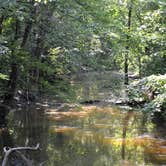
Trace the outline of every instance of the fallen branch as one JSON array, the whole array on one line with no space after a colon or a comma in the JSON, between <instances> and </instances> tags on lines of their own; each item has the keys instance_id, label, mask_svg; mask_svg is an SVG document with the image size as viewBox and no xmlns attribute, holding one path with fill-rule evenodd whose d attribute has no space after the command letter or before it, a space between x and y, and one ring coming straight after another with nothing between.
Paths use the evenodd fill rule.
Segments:
<instances>
[{"instance_id":1,"label":"fallen branch","mask_svg":"<svg viewBox=\"0 0 166 166\"><path fill-rule=\"evenodd\" d=\"M38 150L39 148L39 143L35 146L37 147L19 147L15 148L5 147L3 149L5 154L2 164L2 166L6 166L7 164L8 158L11 153L15 151L18 153L18 151L23 150ZM26 160L25 155L24 158L21 154L21 156L24 160L25 161L27 162L27 158Z\"/></svg>"}]
</instances>

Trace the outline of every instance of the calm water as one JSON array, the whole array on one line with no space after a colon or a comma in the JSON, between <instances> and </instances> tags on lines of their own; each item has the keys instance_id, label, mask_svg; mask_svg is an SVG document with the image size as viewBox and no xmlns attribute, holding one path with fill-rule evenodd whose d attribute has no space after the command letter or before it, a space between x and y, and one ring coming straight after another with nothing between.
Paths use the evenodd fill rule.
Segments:
<instances>
[{"instance_id":1,"label":"calm water","mask_svg":"<svg viewBox=\"0 0 166 166\"><path fill-rule=\"evenodd\" d=\"M98 106L86 105L79 106L77 105L68 105L61 107L61 111L57 111L57 108L52 108L44 110L33 108L29 108L10 114L7 127L0 130L0 141L1 159L2 157L3 146L17 147L18 146L34 146L38 143L40 143L40 151L27 152L23 155L34 161L34 166L44 165L45 166L162 166L166 165L166 148L165 129L152 123L147 115L145 115L138 111L130 111L126 109L100 104ZM88 93L85 93L88 82L86 77L84 86L83 82L77 81L77 85L82 88L78 88L79 100L87 99L101 99L104 95L108 98L112 86L119 86L119 91L122 84L114 83L111 87L106 84L109 79L105 80L106 85L102 79L102 84L98 83L98 78L95 80L94 85L90 84ZM10 166L15 162L15 166L19 166L24 165L19 157L12 157L16 160L12 162L11 161ZM121 93L115 90L111 93L113 95L117 94L118 97ZM102 87L110 90L104 91ZM70 108L66 112L66 107Z\"/></svg>"}]
</instances>

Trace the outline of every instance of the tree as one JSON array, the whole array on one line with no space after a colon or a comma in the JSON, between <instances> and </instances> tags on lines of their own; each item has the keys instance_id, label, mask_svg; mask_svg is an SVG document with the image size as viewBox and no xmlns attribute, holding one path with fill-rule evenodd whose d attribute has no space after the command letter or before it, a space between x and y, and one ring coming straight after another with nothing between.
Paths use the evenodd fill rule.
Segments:
<instances>
[{"instance_id":1,"label":"tree","mask_svg":"<svg viewBox=\"0 0 166 166\"><path fill-rule=\"evenodd\" d=\"M5 95L4 99L4 103L7 104L12 101L16 92L18 76L18 68L17 55L15 54L19 54L19 50L22 50L25 46L27 42L28 37L31 29L33 16L31 17L29 18L29 19L25 25L24 31L21 37L20 35L19 34L21 30L19 16L16 14L14 18L12 17L10 17L13 21L15 25L14 34L13 40L11 44L11 70L7 87L8 89ZM32 1L28 4L30 4L29 8L30 9L28 10L32 12L29 16L34 15L35 12L34 1ZM21 7L20 5L18 9L17 8L14 10L13 8L12 13L14 13L16 11L21 9ZM18 43L16 42L20 43L14 49L14 46ZM21 38L22 40L21 42L17 41Z\"/></svg>"},{"instance_id":2,"label":"tree","mask_svg":"<svg viewBox=\"0 0 166 166\"><path fill-rule=\"evenodd\" d=\"M139 0L118 1L114 0L85 0L81 1L75 0L63 1L35 0L27 1L3 1L1 5L0 18L0 50L4 56L0 56L0 68L1 78L5 78L0 86L6 89L4 103L12 100L20 88L26 99L32 93L39 96L49 91L56 93L60 83L56 82L60 80L64 82L64 75L70 74L76 72L95 70L124 70L125 84L128 84L128 75L130 71L133 73L138 72L140 76L148 75L154 73L164 73L165 69L161 69L160 64L165 65L165 51L163 48L165 41L164 27L165 25L165 19L163 15L165 4L161 1L149 2L143 2Z\"/></svg>"}]
</instances>

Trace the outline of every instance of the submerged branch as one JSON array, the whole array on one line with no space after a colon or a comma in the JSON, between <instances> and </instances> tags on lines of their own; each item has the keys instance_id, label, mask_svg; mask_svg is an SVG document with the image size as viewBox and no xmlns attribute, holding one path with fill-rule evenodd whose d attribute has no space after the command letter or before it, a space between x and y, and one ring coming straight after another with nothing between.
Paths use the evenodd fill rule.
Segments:
<instances>
[{"instance_id":1,"label":"submerged branch","mask_svg":"<svg viewBox=\"0 0 166 166\"><path fill-rule=\"evenodd\" d=\"M5 154L2 164L2 166L6 166L7 164L8 158L11 153L15 151L18 153L18 151L23 150L38 150L39 148L39 143L35 146L37 147L24 147L10 148L4 147L4 149L3 149ZM26 157L22 155L20 156L25 159L23 160L25 161L26 160L26 162L28 162L30 161L27 161L29 159L26 159Z\"/></svg>"},{"instance_id":2,"label":"submerged branch","mask_svg":"<svg viewBox=\"0 0 166 166\"><path fill-rule=\"evenodd\" d=\"M27 166L32 166L32 164L33 162L27 158L26 158L24 154L23 154L19 151L17 149L16 153L17 152L25 162Z\"/></svg>"}]
</instances>

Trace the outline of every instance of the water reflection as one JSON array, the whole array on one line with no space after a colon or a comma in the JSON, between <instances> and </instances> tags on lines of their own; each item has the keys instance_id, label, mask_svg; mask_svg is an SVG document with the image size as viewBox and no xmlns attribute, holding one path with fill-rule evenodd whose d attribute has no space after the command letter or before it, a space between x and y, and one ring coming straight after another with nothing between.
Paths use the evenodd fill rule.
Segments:
<instances>
[{"instance_id":1,"label":"water reflection","mask_svg":"<svg viewBox=\"0 0 166 166\"><path fill-rule=\"evenodd\" d=\"M159 123L155 124L151 122L148 115L137 111L130 111L111 106L101 106L101 102L99 106L90 106L90 105L74 107L61 107L61 109L54 108L47 110L38 110L35 108L29 108L10 114L9 119L8 126L0 130L0 143L1 155L3 146L33 146L40 142L41 151L28 154L33 161L35 166L39 166L42 162L44 166L140 166L144 165L151 166L159 166L166 165L166 150L165 127L159 125ZM115 77L115 73L103 75L103 73L93 73L90 75L79 75L74 82L78 86L77 94L79 101L102 99L123 96L122 83L120 74Z\"/></svg>"},{"instance_id":2,"label":"water reflection","mask_svg":"<svg viewBox=\"0 0 166 166\"><path fill-rule=\"evenodd\" d=\"M49 114L45 114L44 111L32 109L30 110L18 111L11 115L9 120L8 127L3 130L0 130L1 142L1 152L4 145L13 146L32 146L39 142L41 147L41 151L36 153L28 154L35 161L35 165L38 165L44 161L46 166L103 166L109 166L116 165L114 166L129 165L133 166L142 165L161 165L166 164L166 140L158 135L157 136L155 125L150 122L147 117L139 112L129 111L125 111L118 108L110 107L104 107L86 106L81 108L80 113L78 110L74 112L74 110L70 112L57 112L47 110ZM142 127L146 122L146 127ZM59 116L59 119L55 118Z\"/></svg>"},{"instance_id":3,"label":"water reflection","mask_svg":"<svg viewBox=\"0 0 166 166\"><path fill-rule=\"evenodd\" d=\"M67 137L68 143L63 142L65 145L60 151L63 162L60 160L58 165L79 165L96 165L107 165L105 166L114 165L147 165L147 164L151 165L156 164L161 165L166 162L166 151L165 140L160 138L155 138L154 128L155 126L147 119L146 123L147 127L142 129L142 114L131 111L126 112L111 108L108 107L104 108L96 108L92 111L86 116L82 120L82 122L77 119L72 119L75 123L78 129L75 129L68 127L57 128L57 130L54 130L55 134L60 133ZM55 121L56 125L62 125L62 123L58 121ZM70 154L66 152L66 147L70 152ZM71 157L76 156L72 161L67 158L73 159ZM67 125L71 126L72 122ZM80 160L84 164L79 163ZM79 153L75 153L78 151L79 149ZM70 155L72 152L72 156Z\"/></svg>"},{"instance_id":4,"label":"water reflection","mask_svg":"<svg viewBox=\"0 0 166 166\"><path fill-rule=\"evenodd\" d=\"M133 117L133 111L128 111L126 115L123 120L123 124L122 137L123 138L122 143L122 153L121 151L122 155L122 159L125 160L125 153L126 141L126 137L128 125L130 118Z\"/></svg>"},{"instance_id":5,"label":"water reflection","mask_svg":"<svg viewBox=\"0 0 166 166\"><path fill-rule=\"evenodd\" d=\"M29 158L34 161L34 164L45 162L48 158L46 150L48 145L48 140L47 142L48 136L48 125L45 115L44 117L44 112L41 110L37 110L33 108L30 109L20 110L10 114L9 119L8 126L7 126L4 131L4 128L0 134L1 138L1 152L3 151L3 147L5 146L12 147L22 147L27 146L32 147L36 146L37 143L40 143L41 148L42 147L41 151L35 152L27 151L25 155Z\"/></svg>"},{"instance_id":6,"label":"water reflection","mask_svg":"<svg viewBox=\"0 0 166 166\"><path fill-rule=\"evenodd\" d=\"M2 161L4 156L3 155L3 148L6 147L12 147L13 145L13 141L10 133L6 125L4 128L4 126L0 128L0 161Z\"/></svg>"}]
</instances>

